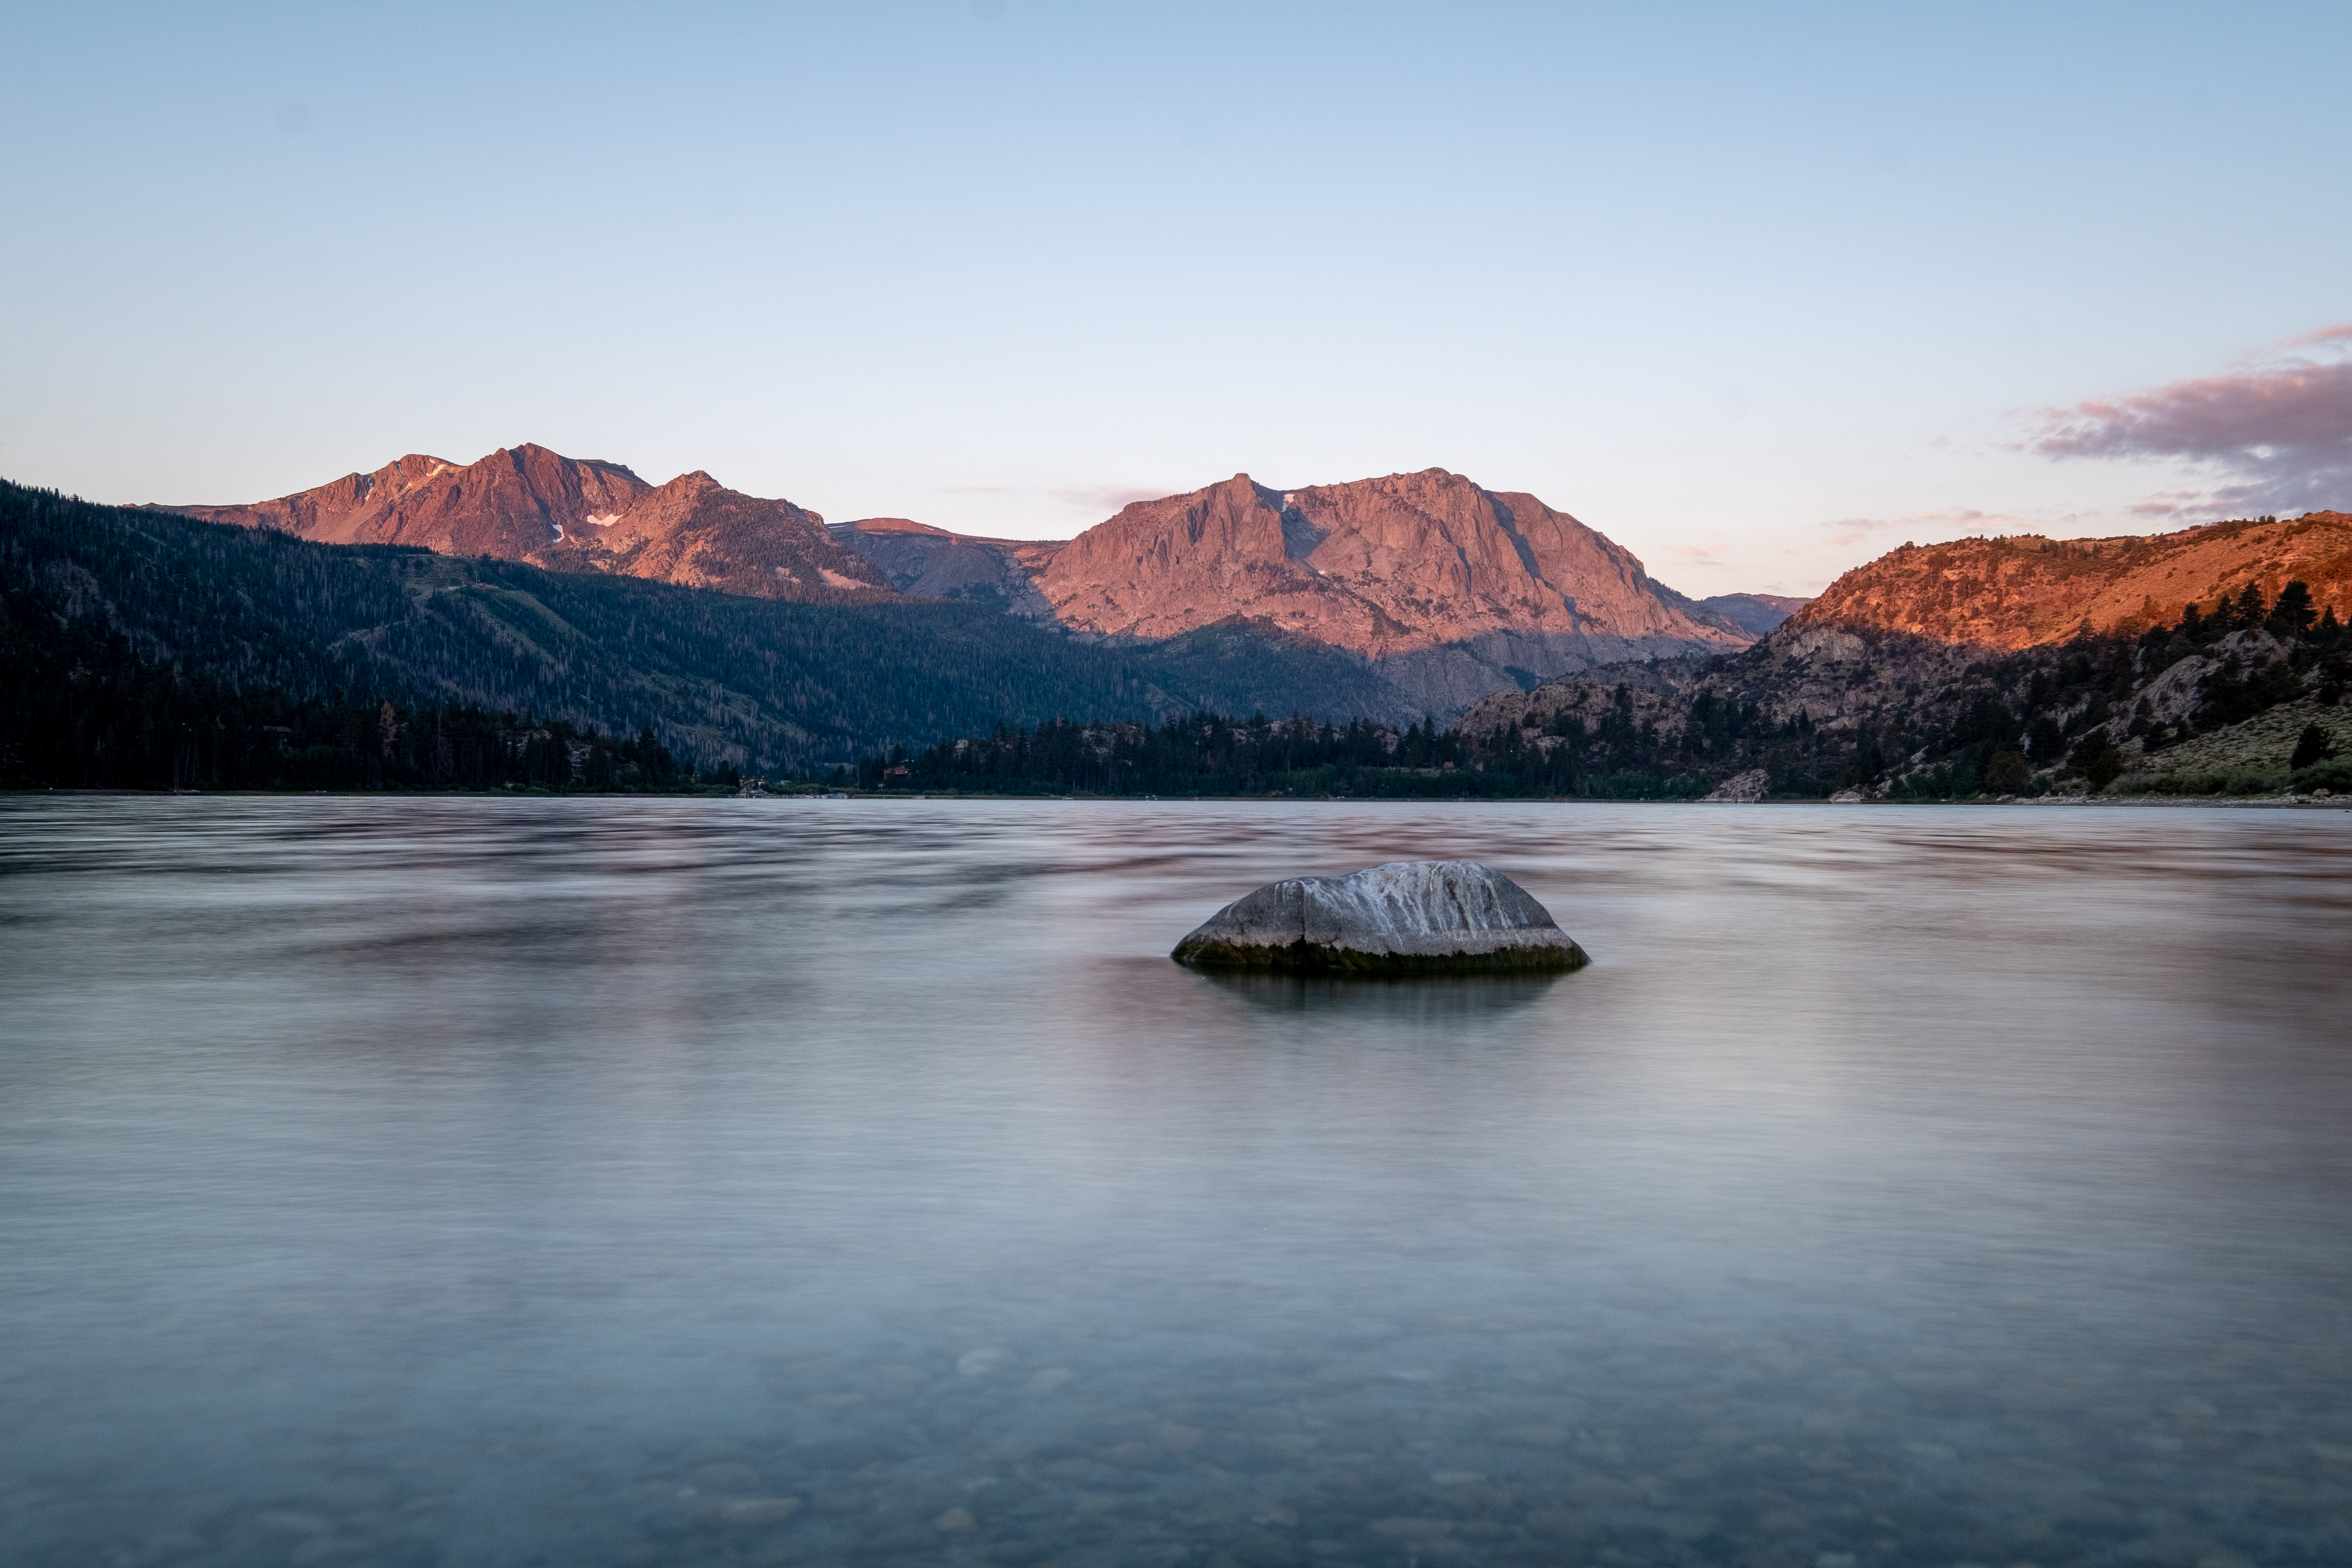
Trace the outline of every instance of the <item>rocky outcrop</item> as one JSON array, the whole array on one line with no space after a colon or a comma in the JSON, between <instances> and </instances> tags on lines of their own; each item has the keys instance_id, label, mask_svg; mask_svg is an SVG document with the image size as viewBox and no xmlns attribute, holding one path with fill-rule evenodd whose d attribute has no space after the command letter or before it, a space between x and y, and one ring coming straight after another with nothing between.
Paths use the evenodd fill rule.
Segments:
<instances>
[{"instance_id":1,"label":"rocky outcrop","mask_svg":"<svg viewBox=\"0 0 2352 1568\"><path fill-rule=\"evenodd\" d=\"M1562 971L1580 967L1590 960L1538 901L1504 875L1475 861L1406 861L1383 864L1345 877L1291 879L1269 884L1223 909L1183 939L1171 956L1196 967L1367 974L1502 971Z\"/></svg>"},{"instance_id":2,"label":"rocky outcrop","mask_svg":"<svg viewBox=\"0 0 2352 1568\"><path fill-rule=\"evenodd\" d=\"M1769 775L1768 770L1758 768L1741 773L1728 779L1701 799L1701 804L1756 804L1764 801L1769 787Z\"/></svg>"},{"instance_id":3,"label":"rocky outcrop","mask_svg":"<svg viewBox=\"0 0 2352 1568\"><path fill-rule=\"evenodd\" d=\"M2233 596L2251 581L2273 603L2284 583L2301 578L2310 585L2315 611L2334 606L2339 620L2352 620L2352 514L2329 511L2295 519L2223 522L2168 534L2056 541L2034 536L1972 539L1925 546L1906 544L1842 576L1793 616L1796 625L1914 634L1945 643L2011 650L2067 641L2084 631L2132 633L2177 621L2189 603L2210 610L2216 598Z\"/></svg>"}]
</instances>

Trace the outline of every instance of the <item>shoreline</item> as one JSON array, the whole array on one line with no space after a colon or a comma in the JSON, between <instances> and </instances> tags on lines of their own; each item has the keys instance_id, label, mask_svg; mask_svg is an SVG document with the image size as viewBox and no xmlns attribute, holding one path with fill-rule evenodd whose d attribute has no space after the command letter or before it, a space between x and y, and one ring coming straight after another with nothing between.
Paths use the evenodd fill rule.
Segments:
<instances>
[{"instance_id":1,"label":"shoreline","mask_svg":"<svg viewBox=\"0 0 2352 1568\"><path fill-rule=\"evenodd\" d=\"M967 801L1158 805L1244 802L1262 805L1515 805L1808 808L2097 807L2190 809L2352 810L2352 793L2328 796L2091 796L2076 795L1953 800L1871 800L1839 802L1826 799L1793 798L1739 802L1699 800L1611 799L1580 796L1465 796L1453 797L1200 795L1196 796L1061 795L974 793L897 793L778 792L751 795L709 793L596 793L458 791L169 791L71 787L0 790L0 800L67 796L152 799L261 799L551 801L554 800L789 801L944 802Z\"/></svg>"}]
</instances>

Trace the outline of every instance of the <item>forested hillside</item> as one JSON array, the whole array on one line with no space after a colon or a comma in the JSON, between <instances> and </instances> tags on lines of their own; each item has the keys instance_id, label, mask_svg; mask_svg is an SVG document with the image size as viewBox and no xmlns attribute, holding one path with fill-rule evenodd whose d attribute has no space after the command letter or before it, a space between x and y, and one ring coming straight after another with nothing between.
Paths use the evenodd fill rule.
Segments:
<instances>
[{"instance_id":1,"label":"forested hillside","mask_svg":"<svg viewBox=\"0 0 2352 1568\"><path fill-rule=\"evenodd\" d=\"M2058 793L2247 794L2352 785L2352 716L2342 704L2352 678L2352 633L2298 579L2269 600L2257 585L2131 637L2094 636L2009 652L1893 632L1861 632L1790 621L1757 647L1731 658L1667 660L1580 673L1526 692L1496 693L1465 716L1460 732L1473 768L1553 778L1560 792L1697 796L1745 773L1749 795L1817 798L1844 789L1870 798L1938 799Z\"/></svg>"},{"instance_id":2,"label":"forested hillside","mask_svg":"<svg viewBox=\"0 0 2352 1568\"><path fill-rule=\"evenodd\" d=\"M1215 628L1151 648L1080 640L962 603L822 605L751 599L631 578L550 573L512 562L392 546L334 546L135 509L106 507L0 481L0 762L15 783L158 783L152 762L202 733L276 724L304 701L349 714L391 700L402 712L515 714L505 725L642 737L689 765L777 773L952 734L1077 715L1144 720L1197 709L1311 706L1338 717L1391 710L1394 695L1358 660L1329 650L1221 637ZM102 760L136 750L152 763L127 773Z\"/></svg>"}]
</instances>

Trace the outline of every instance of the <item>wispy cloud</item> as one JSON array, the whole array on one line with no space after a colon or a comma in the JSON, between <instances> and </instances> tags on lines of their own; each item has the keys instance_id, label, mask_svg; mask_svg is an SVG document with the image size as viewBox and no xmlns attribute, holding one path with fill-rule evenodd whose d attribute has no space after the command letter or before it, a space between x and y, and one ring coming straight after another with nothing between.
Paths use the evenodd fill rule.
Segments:
<instances>
[{"instance_id":1,"label":"wispy cloud","mask_svg":"<svg viewBox=\"0 0 2352 1568\"><path fill-rule=\"evenodd\" d=\"M2287 339L2276 346L2284 348L2344 344L2352 342L2352 323L2346 323L2322 329L2316 331Z\"/></svg>"},{"instance_id":2,"label":"wispy cloud","mask_svg":"<svg viewBox=\"0 0 2352 1568\"><path fill-rule=\"evenodd\" d=\"M1048 488L1001 485L974 485L939 487L939 493L951 495L1031 497L1084 510L1096 511L1106 517L1134 502L1157 499L1179 492L1164 487L1106 484L1092 486Z\"/></svg>"},{"instance_id":3,"label":"wispy cloud","mask_svg":"<svg viewBox=\"0 0 2352 1568\"><path fill-rule=\"evenodd\" d=\"M2057 459L2174 461L2210 473L2215 482L2204 489L2159 491L2132 509L2140 515L2185 518L2352 506L2352 322L2292 338L2225 374L2178 382L2140 393L2045 411L2024 448Z\"/></svg>"},{"instance_id":4,"label":"wispy cloud","mask_svg":"<svg viewBox=\"0 0 2352 1568\"><path fill-rule=\"evenodd\" d=\"M1845 549L1869 539L1899 531L1912 538L2035 531L2050 524L2021 517L1963 508L1921 511L1884 518L1851 518L1830 521L1821 525L1829 545Z\"/></svg>"},{"instance_id":5,"label":"wispy cloud","mask_svg":"<svg viewBox=\"0 0 2352 1568\"><path fill-rule=\"evenodd\" d=\"M1130 504L1157 499L1181 492L1164 487L1113 486L1102 486L1056 489L1049 492L1055 499L1074 505L1089 507L1101 510L1107 517Z\"/></svg>"}]
</instances>

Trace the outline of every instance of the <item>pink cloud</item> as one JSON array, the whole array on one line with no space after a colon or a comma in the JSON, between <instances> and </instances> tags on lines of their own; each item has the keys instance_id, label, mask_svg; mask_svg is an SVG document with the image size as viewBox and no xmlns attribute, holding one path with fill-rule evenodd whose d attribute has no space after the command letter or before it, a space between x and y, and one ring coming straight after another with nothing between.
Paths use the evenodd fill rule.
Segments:
<instances>
[{"instance_id":1,"label":"pink cloud","mask_svg":"<svg viewBox=\"0 0 2352 1568\"><path fill-rule=\"evenodd\" d=\"M2352 359L2291 354L2256 363L2243 371L2187 380L2116 398L2086 401L2070 408L2047 410L2025 448L2056 459L2171 460L2210 468L2221 482L2208 490L2161 492L2133 509L2144 515L2193 516L2352 506ZM2352 347L2352 322L2294 338L2281 347L2336 353Z\"/></svg>"},{"instance_id":2,"label":"pink cloud","mask_svg":"<svg viewBox=\"0 0 2352 1568\"><path fill-rule=\"evenodd\" d=\"M2352 342L2352 323L2344 323L2285 340L2278 346L2285 348L2331 345Z\"/></svg>"}]
</instances>

